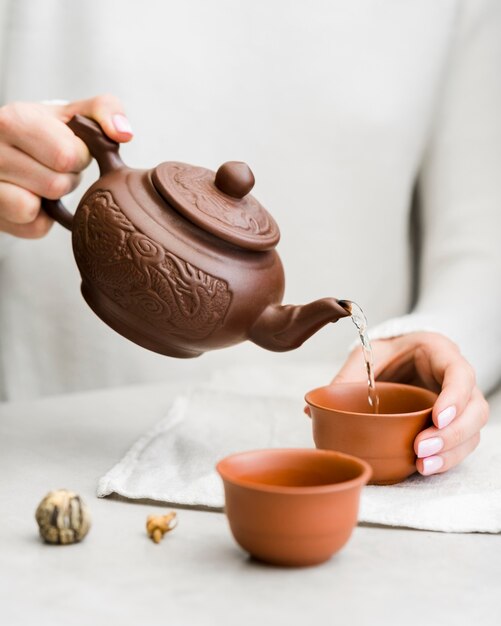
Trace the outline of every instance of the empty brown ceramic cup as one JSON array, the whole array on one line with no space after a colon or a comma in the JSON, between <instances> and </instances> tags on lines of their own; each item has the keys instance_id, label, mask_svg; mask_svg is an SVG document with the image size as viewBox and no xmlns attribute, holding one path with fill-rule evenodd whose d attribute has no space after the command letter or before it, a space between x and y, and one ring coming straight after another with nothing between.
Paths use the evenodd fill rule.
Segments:
<instances>
[{"instance_id":1,"label":"empty brown ceramic cup","mask_svg":"<svg viewBox=\"0 0 501 626\"><path fill-rule=\"evenodd\" d=\"M227 457L218 463L217 469L223 480L226 500L225 509L233 536L239 545L257 559L277 565L288 566L307 566L317 564L327 560L347 542L357 521L360 492L371 476L370 466L365 462L349 455L325 450L305 449L271 449L245 452Z\"/></svg>"},{"instance_id":2,"label":"empty brown ceramic cup","mask_svg":"<svg viewBox=\"0 0 501 626\"><path fill-rule=\"evenodd\" d=\"M314 442L317 448L340 451L362 458L371 465L373 472L370 484L392 484L402 481L416 471L414 445L414 440L418 433L432 424L431 415L433 405L437 397L435 393L418 387L390 382L381 382L376 385L380 400L379 413L375 415L368 401L367 383L346 383L331 385L315 389L306 394L305 399L309 407L312 420Z\"/></svg>"}]
</instances>

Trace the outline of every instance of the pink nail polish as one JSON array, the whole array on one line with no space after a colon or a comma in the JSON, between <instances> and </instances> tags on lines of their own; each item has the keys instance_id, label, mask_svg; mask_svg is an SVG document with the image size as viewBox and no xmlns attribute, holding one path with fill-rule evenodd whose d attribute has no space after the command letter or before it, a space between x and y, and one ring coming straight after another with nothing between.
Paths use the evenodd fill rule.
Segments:
<instances>
[{"instance_id":1,"label":"pink nail polish","mask_svg":"<svg viewBox=\"0 0 501 626\"><path fill-rule=\"evenodd\" d=\"M439 430L445 427L452 422L456 415L456 406L450 406L439 413L437 419L437 423Z\"/></svg>"},{"instance_id":2,"label":"pink nail polish","mask_svg":"<svg viewBox=\"0 0 501 626\"><path fill-rule=\"evenodd\" d=\"M129 134L133 134L131 126L128 120L124 115L120 114L114 114L112 118L115 129L119 132Z\"/></svg>"},{"instance_id":3,"label":"pink nail polish","mask_svg":"<svg viewBox=\"0 0 501 626\"><path fill-rule=\"evenodd\" d=\"M440 437L433 437L420 441L418 445L418 452L417 454L418 458L428 457L435 454L441 450L444 445L444 440Z\"/></svg>"},{"instance_id":4,"label":"pink nail polish","mask_svg":"<svg viewBox=\"0 0 501 626\"><path fill-rule=\"evenodd\" d=\"M429 475L433 474L442 468L444 462L442 457L438 456L431 456L423 459L423 475Z\"/></svg>"}]
</instances>

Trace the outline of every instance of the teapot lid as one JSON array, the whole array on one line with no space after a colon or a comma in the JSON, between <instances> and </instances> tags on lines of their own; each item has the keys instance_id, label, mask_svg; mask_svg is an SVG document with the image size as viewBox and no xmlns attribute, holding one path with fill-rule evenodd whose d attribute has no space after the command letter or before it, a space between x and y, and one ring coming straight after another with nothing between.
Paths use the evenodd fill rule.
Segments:
<instances>
[{"instance_id":1,"label":"teapot lid","mask_svg":"<svg viewBox=\"0 0 501 626\"><path fill-rule=\"evenodd\" d=\"M253 174L249 167L243 162L228 162L223 164L216 173L208 169L179 162L163 162L152 171L152 182L159 193L168 203L186 218L203 229L224 240L245 249L259 251L269 250L275 247L280 237L279 229L275 221L262 205L250 193L255 181Z\"/></svg>"}]
</instances>

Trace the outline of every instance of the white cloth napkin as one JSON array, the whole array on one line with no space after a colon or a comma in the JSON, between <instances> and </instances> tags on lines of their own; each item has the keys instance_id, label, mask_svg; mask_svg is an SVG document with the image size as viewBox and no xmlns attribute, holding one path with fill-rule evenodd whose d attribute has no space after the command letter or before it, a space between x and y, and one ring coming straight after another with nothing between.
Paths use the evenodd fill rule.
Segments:
<instances>
[{"instance_id":1,"label":"white cloth napkin","mask_svg":"<svg viewBox=\"0 0 501 626\"><path fill-rule=\"evenodd\" d=\"M177 398L165 418L136 442L120 462L98 481L98 496L103 497L113 493L132 499L148 499L175 504L222 509L224 502L222 483L214 468L217 461L231 453L258 448L281 447L313 447L310 422L304 414L301 394L294 393L294 397L232 393L223 389L199 388L188 395ZM416 475L395 486L368 486L362 492L359 521L388 525L451 532L501 532L501 425L491 424L484 429L481 446L458 467L444 474L427 477Z\"/></svg>"},{"instance_id":2,"label":"white cloth napkin","mask_svg":"<svg viewBox=\"0 0 501 626\"><path fill-rule=\"evenodd\" d=\"M207 389L198 389L188 396L177 397L166 417L135 443L122 460L100 479L98 486L98 496L104 496L114 493L133 499L151 499L175 504L201 506L222 509L224 502L222 483L215 470L217 461L234 452L259 448L282 447L312 447L310 421L302 412L302 403L286 398L260 396L255 397Z\"/></svg>"}]
</instances>

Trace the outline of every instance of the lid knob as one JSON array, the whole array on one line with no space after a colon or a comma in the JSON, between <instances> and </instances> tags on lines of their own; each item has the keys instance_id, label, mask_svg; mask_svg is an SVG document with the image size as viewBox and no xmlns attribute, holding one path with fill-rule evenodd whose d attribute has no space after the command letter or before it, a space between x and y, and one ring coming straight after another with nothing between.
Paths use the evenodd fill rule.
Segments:
<instances>
[{"instance_id":1,"label":"lid knob","mask_svg":"<svg viewBox=\"0 0 501 626\"><path fill-rule=\"evenodd\" d=\"M251 191L254 185L255 181L254 175L249 167L246 163L237 161L230 161L221 165L217 171L215 178L215 185L220 191L232 197L241 199Z\"/></svg>"}]
</instances>

